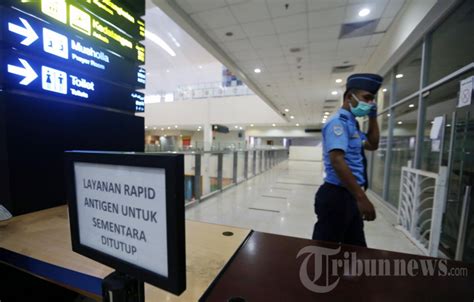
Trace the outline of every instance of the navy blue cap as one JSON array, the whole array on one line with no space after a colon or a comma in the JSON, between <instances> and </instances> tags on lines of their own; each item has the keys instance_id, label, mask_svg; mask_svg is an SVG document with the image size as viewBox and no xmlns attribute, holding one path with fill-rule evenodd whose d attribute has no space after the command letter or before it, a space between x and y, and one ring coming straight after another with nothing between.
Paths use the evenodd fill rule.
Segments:
<instances>
[{"instance_id":1,"label":"navy blue cap","mask_svg":"<svg viewBox=\"0 0 474 302\"><path fill-rule=\"evenodd\" d=\"M375 95L379 89L382 84L384 78L379 75L367 73L361 73L359 74L354 74L348 77L346 85L347 89L358 89L367 91Z\"/></svg>"}]
</instances>

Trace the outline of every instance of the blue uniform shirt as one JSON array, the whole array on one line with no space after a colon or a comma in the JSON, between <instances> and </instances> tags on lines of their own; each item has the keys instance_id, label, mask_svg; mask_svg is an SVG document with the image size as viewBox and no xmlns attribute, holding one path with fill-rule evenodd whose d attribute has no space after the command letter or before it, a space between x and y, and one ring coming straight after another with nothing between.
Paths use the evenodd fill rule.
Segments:
<instances>
[{"instance_id":1,"label":"blue uniform shirt","mask_svg":"<svg viewBox=\"0 0 474 302\"><path fill-rule=\"evenodd\" d=\"M358 130L356 119L352 113L344 109L340 108L328 121L322 129L323 143L323 157L326 175L325 180L327 182L336 185L343 185L332 166L329 157L329 152L336 149L342 150L345 154L344 158L353 174L356 178L359 185L363 185L366 181L364 177L364 167L362 153L363 143L366 139L365 134Z\"/></svg>"}]
</instances>

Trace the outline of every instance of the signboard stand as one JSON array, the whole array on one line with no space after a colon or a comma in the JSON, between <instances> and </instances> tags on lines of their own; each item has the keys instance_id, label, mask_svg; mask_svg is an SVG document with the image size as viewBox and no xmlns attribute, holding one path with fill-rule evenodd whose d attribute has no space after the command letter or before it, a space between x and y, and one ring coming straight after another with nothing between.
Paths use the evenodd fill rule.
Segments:
<instances>
[{"instance_id":1,"label":"signboard stand","mask_svg":"<svg viewBox=\"0 0 474 302\"><path fill-rule=\"evenodd\" d=\"M157 156L139 153L76 151L66 153L65 159L68 188L68 200L72 247L73 251L113 268L115 272L105 278L102 283L103 301L144 302L144 282L179 296L186 289L186 280L184 202L184 155L178 154Z\"/></svg>"},{"instance_id":2,"label":"signboard stand","mask_svg":"<svg viewBox=\"0 0 474 302\"><path fill-rule=\"evenodd\" d=\"M144 283L138 280L131 276L115 271L103 279L102 284L103 302L145 302L144 289Z\"/></svg>"}]
</instances>

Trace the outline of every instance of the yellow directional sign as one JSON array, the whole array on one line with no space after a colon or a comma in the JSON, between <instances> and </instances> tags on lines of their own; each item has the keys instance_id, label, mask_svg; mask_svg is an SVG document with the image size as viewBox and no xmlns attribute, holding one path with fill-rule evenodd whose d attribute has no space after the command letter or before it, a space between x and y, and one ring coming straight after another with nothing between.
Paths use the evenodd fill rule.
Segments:
<instances>
[{"instance_id":1,"label":"yellow directional sign","mask_svg":"<svg viewBox=\"0 0 474 302\"><path fill-rule=\"evenodd\" d=\"M69 5L69 13L70 11L69 20L69 25L75 29L80 31L85 34L90 36L91 34L91 16L82 10L78 8L73 5Z\"/></svg>"},{"instance_id":2,"label":"yellow directional sign","mask_svg":"<svg viewBox=\"0 0 474 302\"><path fill-rule=\"evenodd\" d=\"M84 34L92 37L108 45L119 45L116 47L122 47L128 50L128 52L132 51L137 54L135 59L142 63L145 63L145 48L139 43L134 41L132 37L120 31L108 21L97 17L78 5L71 4L71 3L84 2L95 5L105 11L121 17L126 22L135 24L139 29L140 35L145 35L145 23L140 19L134 18L131 14L110 0L81 0L77 1L65 0L41 0L41 9L43 13L59 21Z\"/></svg>"}]
</instances>

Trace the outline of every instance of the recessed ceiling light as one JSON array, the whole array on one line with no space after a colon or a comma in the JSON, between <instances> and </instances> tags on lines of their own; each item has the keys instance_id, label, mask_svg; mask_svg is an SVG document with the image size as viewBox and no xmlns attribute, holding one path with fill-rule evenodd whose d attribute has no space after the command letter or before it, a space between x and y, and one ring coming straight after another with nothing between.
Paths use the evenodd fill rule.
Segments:
<instances>
[{"instance_id":1,"label":"recessed ceiling light","mask_svg":"<svg viewBox=\"0 0 474 302\"><path fill-rule=\"evenodd\" d=\"M295 125L298 127L301 125L298 123Z\"/></svg>"},{"instance_id":2,"label":"recessed ceiling light","mask_svg":"<svg viewBox=\"0 0 474 302\"><path fill-rule=\"evenodd\" d=\"M172 128L170 127L166 128L169 130Z\"/></svg>"},{"instance_id":3,"label":"recessed ceiling light","mask_svg":"<svg viewBox=\"0 0 474 302\"><path fill-rule=\"evenodd\" d=\"M327 122L324 120L323 119L322 124L325 124Z\"/></svg>"},{"instance_id":4,"label":"recessed ceiling light","mask_svg":"<svg viewBox=\"0 0 474 302\"><path fill-rule=\"evenodd\" d=\"M148 126L145 126L145 129L148 129Z\"/></svg>"},{"instance_id":5,"label":"recessed ceiling light","mask_svg":"<svg viewBox=\"0 0 474 302\"><path fill-rule=\"evenodd\" d=\"M405 76L402 74L397 74L395 77L398 79L402 78Z\"/></svg>"},{"instance_id":6,"label":"recessed ceiling light","mask_svg":"<svg viewBox=\"0 0 474 302\"><path fill-rule=\"evenodd\" d=\"M168 35L172 40L177 47L178 47L182 46L180 44L173 35L169 32L168 31Z\"/></svg>"},{"instance_id":7,"label":"recessed ceiling light","mask_svg":"<svg viewBox=\"0 0 474 302\"><path fill-rule=\"evenodd\" d=\"M366 8L362 9L361 9L358 14L359 14L360 17L364 17L370 14L371 10L370 12L370 9Z\"/></svg>"},{"instance_id":8,"label":"recessed ceiling light","mask_svg":"<svg viewBox=\"0 0 474 302\"><path fill-rule=\"evenodd\" d=\"M338 83L342 83L342 79L336 79L335 82Z\"/></svg>"},{"instance_id":9,"label":"recessed ceiling light","mask_svg":"<svg viewBox=\"0 0 474 302\"><path fill-rule=\"evenodd\" d=\"M261 69L260 68L256 68L255 67L254 72L258 74L259 73L261 73Z\"/></svg>"},{"instance_id":10,"label":"recessed ceiling light","mask_svg":"<svg viewBox=\"0 0 474 302\"><path fill-rule=\"evenodd\" d=\"M145 30L145 37L153 42L159 46L169 54L170 56L175 57L176 55L176 54L172 48L164 41L158 36L155 34L147 30Z\"/></svg>"},{"instance_id":11,"label":"recessed ceiling light","mask_svg":"<svg viewBox=\"0 0 474 302\"><path fill-rule=\"evenodd\" d=\"M402 121L398 121L399 126L400 125L404 123Z\"/></svg>"},{"instance_id":12,"label":"recessed ceiling light","mask_svg":"<svg viewBox=\"0 0 474 302\"><path fill-rule=\"evenodd\" d=\"M175 125L175 128L178 128L178 125Z\"/></svg>"},{"instance_id":13,"label":"recessed ceiling light","mask_svg":"<svg viewBox=\"0 0 474 302\"><path fill-rule=\"evenodd\" d=\"M290 116L291 120L292 119L296 118L294 116Z\"/></svg>"},{"instance_id":14,"label":"recessed ceiling light","mask_svg":"<svg viewBox=\"0 0 474 302\"><path fill-rule=\"evenodd\" d=\"M285 112L289 112L290 110L286 108L287 109L284 109Z\"/></svg>"},{"instance_id":15,"label":"recessed ceiling light","mask_svg":"<svg viewBox=\"0 0 474 302\"><path fill-rule=\"evenodd\" d=\"M239 127L240 130L243 130L243 127Z\"/></svg>"},{"instance_id":16,"label":"recessed ceiling light","mask_svg":"<svg viewBox=\"0 0 474 302\"><path fill-rule=\"evenodd\" d=\"M447 127L451 127L451 124L447 124Z\"/></svg>"},{"instance_id":17,"label":"recessed ceiling light","mask_svg":"<svg viewBox=\"0 0 474 302\"><path fill-rule=\"evenodd\" d=\"M332 91L331 93L332 95L336 95L339 93L336 91Z\"/></svg>"},{"instance_id":18,"label":"recessed ceiling light","mask_svg":"<svg viewBox=\"0 0 474 302\"><path fill-rule=\"evenodd\" d=\"M273 127L277 126L275 125L277 124L272 124Z\"/></svg>"},{"instance_id":19,"label":"recessed ceiling light","mask_svg":"<svg viewBox=\"0 0 474 302\"><path fill-rule=\"evenodd\" d=\"M254 124L249 125L252 127L254 127Z\"/></svg>"},{"instance_id":20,"label":"recessed ceiling light","mask_svg":"<svg viewBox=\"0 0 474 302\"><path fill-rule=\"evenodd\" d=\"M168 69L166 69L166 72L169 73L171 71Z\"/></svg>"},{"instance_id":21,"label":"recessed ceiling light","mask_svg":"<svg viewBox=\"0 0 474 302\"><path fill-rule=\"evenodd\" d=\"M198 132L201 131L201 128L198 128L197 130Z\"/></svg>"},{"instance_id":22,"label":"recessed ceiling light","mask_svg":"<svg viewBox=\"0 0 474 302\"><path fill-rule=\"evenodd\" d=\"M392 115L389 113L388 112L387 117L390 117Z\"/></svg>"},{"instance_id":23,"label":"recessed ceiling light","mask_svg":"<svg viewBox=\"0 0 474 302\"><path fill-rule=\"evenodd\" d=\"M387 92L387 89L385 88L381 91L386 92Z\"/></svg>"},{"instance_id":24,"label":"recessed ceiling light","mask_svg":"<svg viewBox=\"0 0 474 302\"><path fill-rule=\"evenodd\" d=\"M239 126L235 125L237 126L234 126L235 129L239 128Z\"/></svg>"},{"instance_id":25,"label":"recessed ceiling light","mask_svg":"<svg viewBox=\"0 0 474 302\"><path fill-rule=\"evenodd\" d=\"M164 128L161 128L161 131L164 131ZM156 129L156 128L155 127L155 129Z\"/></svg>"},{"instance_id":26,"label":"recessed ceiling light","mask_svg":"<svg viewBox=\"0 0 474 302\"><path fill-rule=\"evenodd\" d=\"M330 114L330 112L326 112L323 114L328 115Z\"/></svg>"},{"instance_id":27,"label":"recessed ceiling light","mask_svg":"<svg viewBox=\"0 0 474 302\"><path fill-rule=\"evenodd\" d=\"M410 108L412 108L416 106L414 104L410 104L409 107Z\"/></svg>"},{"instance_id":28,"label":"recessed ceiling light","mask_svg":"<svg viewBox=\"0 0 474 302\"><path fill-rule=\"evenodd\" d=\"M199 64L198 68L201 69L204 67L200 65Z\"/></svg>"},{"instance_id":29,"label":"recessed ceiling light","mask_svg":"<svg viewBox=\"0 0 474 302\"><path fill-rule=\"evenodd\" d=\"M154 127L153 126L153 130L156 130L158 128Z\"/></svg>"}]
</instances>

